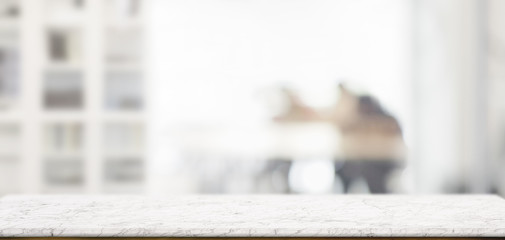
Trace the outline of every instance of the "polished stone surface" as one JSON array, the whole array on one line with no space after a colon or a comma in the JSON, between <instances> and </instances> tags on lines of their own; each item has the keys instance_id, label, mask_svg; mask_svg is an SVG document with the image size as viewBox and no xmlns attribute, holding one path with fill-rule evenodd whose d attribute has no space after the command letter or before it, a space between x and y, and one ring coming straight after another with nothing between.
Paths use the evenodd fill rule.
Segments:
<instances>
[{"instance_id":1,"label":"polished stone surface","mask_svg":"<svg viewBox=\"0 0 505 240\"><path fill-rule=\"evenodd\" d=\"M144 197L140 196L9 196L0 200L0 237L29 236L51 237L62 236L105 237L261 237L305 237L309 236L348 237L380 236L385 237L427 236L436 237L481 236L505 237L505 200L496 196L477 195L421 196L393 195L322 195L302 196L298 195L206 196L193 196Z\"/></svg>"}]
</instances>

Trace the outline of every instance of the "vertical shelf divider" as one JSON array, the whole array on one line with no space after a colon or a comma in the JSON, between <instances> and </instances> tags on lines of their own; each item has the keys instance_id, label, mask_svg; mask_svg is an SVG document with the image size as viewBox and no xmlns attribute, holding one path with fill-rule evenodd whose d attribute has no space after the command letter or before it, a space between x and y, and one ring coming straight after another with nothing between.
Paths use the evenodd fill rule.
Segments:
<instances>
[{"instance_id":1,"label":"vertical shelf divider","mask_svg":"<svg viewBox=\"0 0 505 240\"><path fill-rule=\"evenodd\" d=\"M103 126L103 119L102 115L103 109L103 75L104 70L103 49L104 30L103 27L103 0L87 0L85 3L86 14L84 32L84 56L85 82L84 88L85 104L85 150L86 154L85 159L85 188L87 193L98 193L102 192L101 186L103 185L103 161L102 146L103 138L102 134Z\"/></svg>"},{"instance_id":2,"label":"vertical shelf divider","mask_svg":"<svg viewBox=\"0 0 505 240\"><path fill-rule=\"evenodd\" d=\"M43 163L41 147L42 138L41 131L42 124L40 120L41 116L43 83L42 72L42 61L44 48L43 43L42 11L44 6L43 1L21 0L20 31L20 69L20 83L19 106L22 117L20 118L21 138L22 146L25 150L20 153L22 172L22 192L27 193L40 193L42 189L43 175Z\"/></svg>"}]
</instances>

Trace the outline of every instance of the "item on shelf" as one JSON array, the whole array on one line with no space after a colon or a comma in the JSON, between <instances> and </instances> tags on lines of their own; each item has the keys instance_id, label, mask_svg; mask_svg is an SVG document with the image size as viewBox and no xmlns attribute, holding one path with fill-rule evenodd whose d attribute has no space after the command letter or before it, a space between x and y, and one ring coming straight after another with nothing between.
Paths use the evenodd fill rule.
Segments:
<instances>
[{"instance_id":1,"label":"item on shelf","mask_svg":"<svg viewBox=\"0 0 505 240\"><path fill-rule=\"evenodd\" d=\"M44 176L47 184L51 186L62 186L60 185L70 186L81 185L84 179L83 168L83 164L81 159L75 159L71 158L67 159L66 158L60 159L54 159L46 159L45 162Z\"/></svg>"},{"instance_id":2,"label":"item on shelf","mask_svg":"<svg viewBox=\"0 0 505 240\"><path fill-rule=\"evenodd\" d=\"M110 183L138 183L144 181L144 164L141 158L110 158L105 160L104 176L106 181Z\"/></svg>"},{"instance_id":3,"label":"item on shelf","mask_svg":"<svg viewBox=\"0 0 505 240\"><path fill-rule=\"evenodd\" d=\"M16 0L3 0L1 1L0 2L0 19L5 18L15 18L19 17L20 13L21 12L19 3L22 1Z\"/></svg>"},{"instance_id":4,"label":"item on shelf","mask_svg":"<svg viewBox=\"0 0 505 240\"><path fill-rule=\"evenodd\" d=\"M21 179L19 159L14 157L0 156L0 195L7 194L18 193L20 189Z\"/></svg>"},{"instance_id":5,"label":"item on shelf","mask_svg":"<svg viewBox=\"0 0 505 240\"><path fill-rule=\"evenodd\" d=\"M53 29L48 32L48 55L50 63L76 63L80 62L81 54L81 42L80 35L79 31L75 30L67 29L61 30L63 29Z\"/></svg>"},{"instance_id":6,"label":"item on shelf","mask_svg":"<svg viewBox=\"0 0 505 240\"><path fill-rule=\"evenodd\" d=\"M16 99L18 93L19 71L19 54L17 46L18 38L16 32L4 31L0 33L0 110L5 109L10 107Z\"/></svg>"},{"instance_id":7,"label":"item on shelf","mask_svg":"<svg viewBox=\"0 0 505 240\"><path fill-rule=\"evenodd\" d=\"M77 71L51 71L46 74L45 85L44 100L44 104L45 108L50 109L78 109L82 108L83 104L83 91L82 74Z\"/></svg>"},{"instance_id":8,"label":"item on shelf","mask_svg":"<svg viewBox=\"0 0 505 240\"><path fill-rule=\"evenodd\" d=\"M105 149L107 152L112 154L117 153L136 153L140 152L143 147L143 137L144 131L143 127L140 123L122 122L116 122L112 123L107 123L104 128L105 144Z\"/></svg>"},{"instance_id":9,"label":"item on shelf","mask_svg":"<svg viewBox=\"0 0 505 240\"><path fill-rule=\"evenodd\" d=\"M13 49L0 48L0 109L8 108L12 103L15 99L18 92L18 82L19 78L18 67L19 62L17 50Z\"/></svg>"},{"instance_id":10,"label":"item on shelf","mask_svg":"<svg viewBox=\"0 0 505 240\"><path fill-rule=\"evenodd\" d=\"M45 136L44 141L46 145L46 153L78 153L82 150L83 132L83 126L79 123L51 123L46 125L45 130Z\"/></svg>"},{"instance_id":11,"label":"item on shelf","mask_svg":"<svg viewBox=\"0 0 505 240\"><path fill-rule=\"evenodd\" d=\"M50 22L58 23L73 22L76 20L82 19L82 16L85 5L85 0L46 0L47 13L47 17Z\"/></svg>"},{"instance_id":12,"label":"item on shelf","mask_svg":"<svg viewBox=\"0 0 505 240\"><path fill-rule=\"evenodd\" d=\"M141 8L140 0L109 0L105 1L106 5L106 17L108 17L112 20L120 20L118 21L137 18L140 14Z\"/></svg>"},{"instance_id":13,"label":"item on shelf","mask_svg":"<svg viewBox=\"0 0 505 240\"><path fill-rule=\"evenodd\" d=\"M115 110L137 110L143 108L143 98L142 94L143 88L141 78L141 73L134 71L120 72L114 71L106 74L105 93L105 105L106 109Z\"/></svg>"},{"instance_id":14,"label":"item on shelf","mask_svg":"<svg viewBox=\"0 0 505 240\"><path fill-rule=\"evenodd\" d=\"M139 64L141 60L142 42L141 36L142 36L140 29L133 27L118 27L114 28L108 28L108 31L106 32L105 47L105 59L106 63L113 65L132 65Z\"/></svg>"},{"instance_id":15,"label":"item on shelf","mask_svg":"<svg viewBox=\"0 0 505 240\"><path fill-rule=\"evenodd\" d=\"M7 156L16 155L20 145L20 133L19 128L17 124L13 124L7 123L9 124L0 124L0 157L3 156Z\"/></svg>"}]
</instances>

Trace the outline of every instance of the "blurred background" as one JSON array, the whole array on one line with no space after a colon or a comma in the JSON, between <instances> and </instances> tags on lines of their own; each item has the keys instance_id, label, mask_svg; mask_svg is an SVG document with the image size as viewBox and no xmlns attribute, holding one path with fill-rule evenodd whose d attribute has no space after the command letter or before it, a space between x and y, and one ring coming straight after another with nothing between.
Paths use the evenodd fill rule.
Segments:
<instances>
[{"instance_id":1,"label":"blurred background","mask_svg":"<svg viewBox=\"0 0 505 240\"><path fill-rule=\"evenodd\" d=\"M0 0L0 195L19 193L150 194L254 194L277 193L295 194L410 193L495 193L505 196L505 1L494 0L192 0Z\"/></svg>"}]
</instances>

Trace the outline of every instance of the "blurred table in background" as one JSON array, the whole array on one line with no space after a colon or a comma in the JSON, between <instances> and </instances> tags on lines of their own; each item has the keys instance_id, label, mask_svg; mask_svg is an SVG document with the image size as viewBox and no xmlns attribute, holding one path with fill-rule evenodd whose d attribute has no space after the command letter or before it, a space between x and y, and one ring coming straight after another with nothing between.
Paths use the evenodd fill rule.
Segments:
<instances>
[{"instance_id":1,"label":"blurred table in background","mask_svg":"<svg viewBox=\"0 0 505 240\"><path fill-rule=\"evenodd\" d=\"M267 159L307 159L322 158L341 159L342 155L340 148L340 133L333 125L326 123L294 123L284 124L269 124L261 126L241 126L231 127L227 126L219 127L193 127L174 129L170 133L178 149L184 152L190 152L210 156L235 157L242 159L252 160L260 158Z\"/></svg>"}]
</instances>

